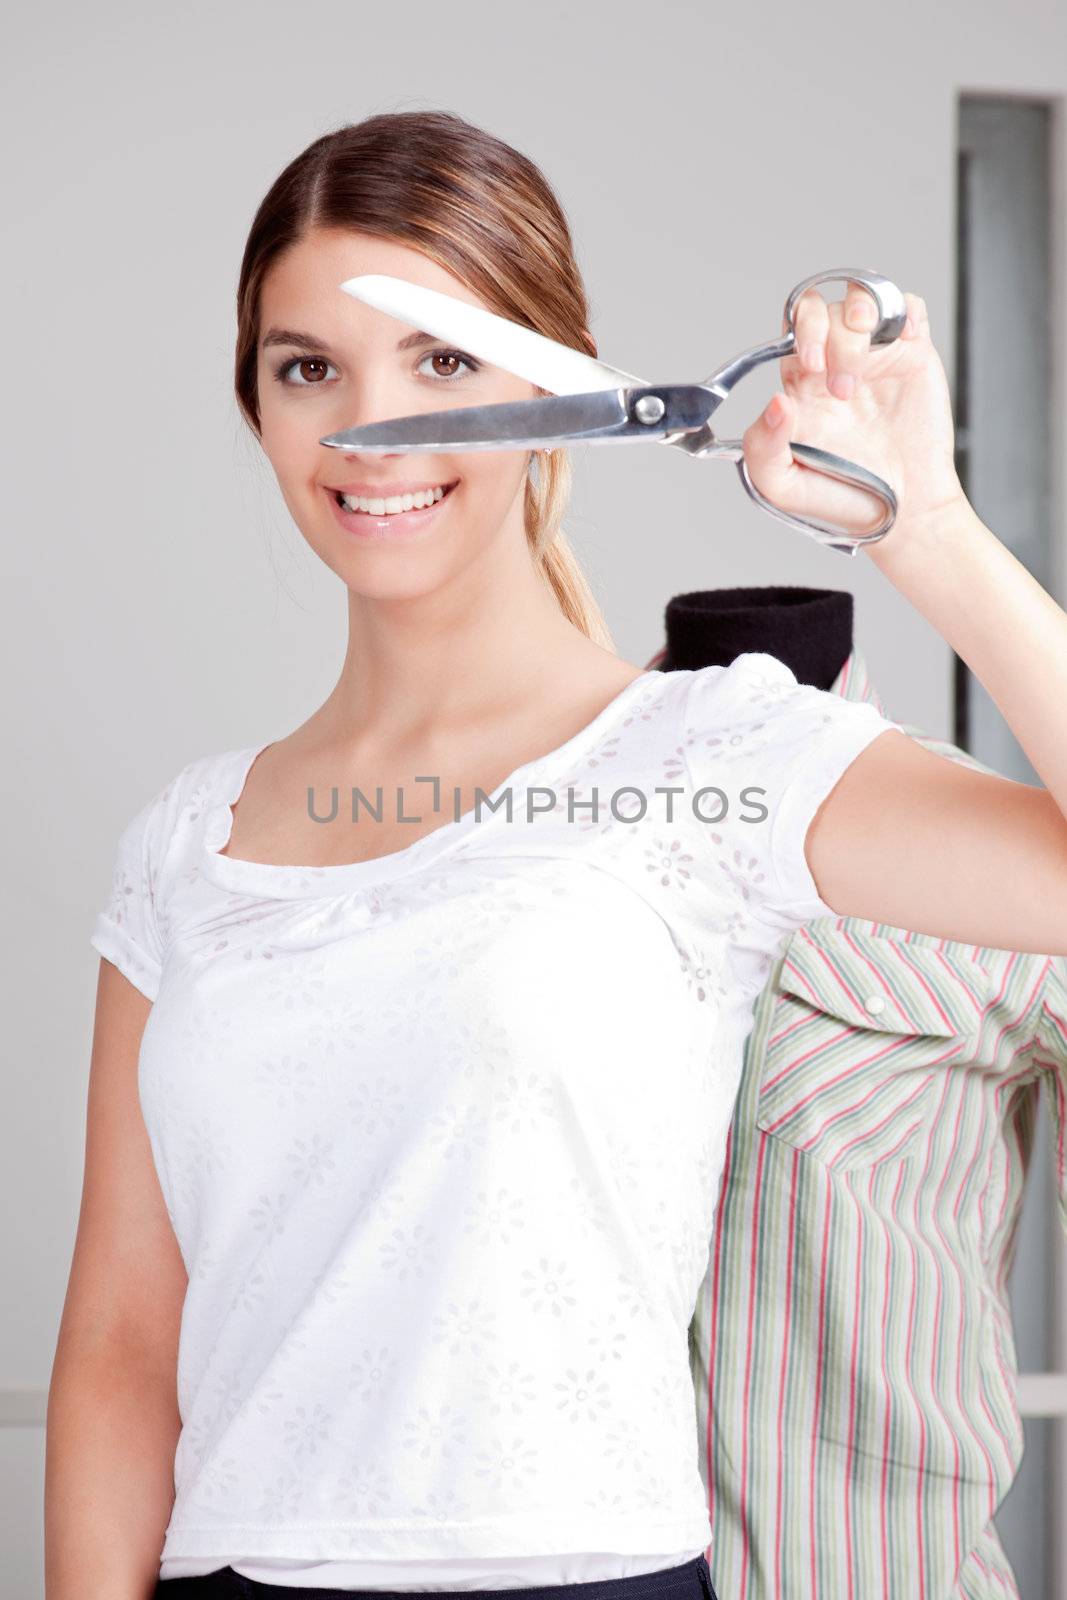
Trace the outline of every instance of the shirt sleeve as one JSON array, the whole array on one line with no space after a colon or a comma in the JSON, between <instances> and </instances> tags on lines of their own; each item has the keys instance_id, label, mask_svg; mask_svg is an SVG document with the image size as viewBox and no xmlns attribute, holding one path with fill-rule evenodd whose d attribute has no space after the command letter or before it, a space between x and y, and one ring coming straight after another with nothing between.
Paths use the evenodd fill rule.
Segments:
<instances>
[{"instance_id":1,"label":"shirt sleeve","mask_svg":"<svg viewBox=\"0 0 1067 1600\"><path fill-rule=\"evenodd\" d=\"M89 944L116 966L149 1000L156 1000L161 976L164 941L160 877L165 830L166 802L172 790L169 784L130 820L118 839L107 903L98 911Z\"/></svg>"},{"instance_id":2,"label":"shirt sleeve","mask_svg":"<svg viewBox=\"0 0 1067 1600\"><path fill-rule=\"evenodd\" d=\"M854 759L882 732L906 729L866 701L850 701L837 694L800 683L790 668L769 653L751 652L737 656L728 668L710 667L695 671L687 696L685 742L690 778L696 792L706 787L713 792L693 799L708 845L749 911L777 929L790 930L818 917L837 914L821 898L805 857L807 830L819 806ZM728 807L719 823L713 820L722 806Z\"/></svg>"}]
</instances>

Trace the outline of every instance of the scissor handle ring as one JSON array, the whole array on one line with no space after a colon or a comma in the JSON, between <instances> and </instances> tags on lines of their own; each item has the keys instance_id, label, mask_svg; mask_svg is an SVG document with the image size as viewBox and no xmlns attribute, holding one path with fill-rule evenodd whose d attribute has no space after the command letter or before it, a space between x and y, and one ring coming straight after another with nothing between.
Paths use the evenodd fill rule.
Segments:
<instances>
[{"instance_id":1,"label":"scissor handle ring","mask_svg":"<svg viewBox=\"0 0 1067 1600\"><path fill-rule=\"evenodd\" d=\"M907 318L907 306L903 293L892 281L873 271L861 268L840 268L817 273L797 284L790 292L785 304L784 313L786 323L795 341L794 315L797 303L807 290L825 282L840 281L857 284L867 290L875 300L879 317L878 323L870 335L871 346L891 343L900 336Z\"/></svg>"},{"instance_id":2,"label":"scissor handle ring","mask_svg":"<svg viewBox=\"0 0 1067 1600\"><path fill-rule=\"evenodd\" d=\"M774 518L800 530L816 541L840 552L854 556L859 549L883 539L893 526L898 508L897 497L889 484L868 469L817 447L790 440L790 449L794 457L812 469L844 482L866 489L882 501L887 513L875 529L862 533L855 533L828 521L787 513L763 496L752 481L743 452L739 453L736 462L741 480L750 498Z\"/></svg>"}]
</instances>

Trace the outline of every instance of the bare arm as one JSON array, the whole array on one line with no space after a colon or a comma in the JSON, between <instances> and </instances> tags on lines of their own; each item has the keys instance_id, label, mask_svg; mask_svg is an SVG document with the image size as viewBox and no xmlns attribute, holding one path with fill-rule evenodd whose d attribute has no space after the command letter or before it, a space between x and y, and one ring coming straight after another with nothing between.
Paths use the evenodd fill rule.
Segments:
<instances>
[{"instance_id":1,"label":"bare arm","mask_svg":"<svg viewBox=\"0 0 1067 1600\"><path fill-rule=\"evenodd\" d=\"M1067 955L1067 615L958 495L922 524L911 527L900 548L869 556L934 625L981 679L1047 788L973 771L925 749L900 731L885 732L860 753L824 801L808 829L807 860L826 903L836 911L979 945L1044 954Z\"/></svg>"},{"instance_id":2,"label":"bare arm","mask_svg":"<svg viewBox=\"0 0 1067 1600\"><path fill-rule=\"evenodd\" d=\"M176 1393L178 1330L188 1280L159 1185L139 1104L137 1074L141 1035L152 1005L108 960L100 962L88 1095L85 1169L79 1222L48 1394L45 1479L45 1600L149 1600L155 1590L163 1541L174 1498L173 1461L180 1426Z\"/></svg>"},{"instance_id":3,"label":"bare arm","mask_svg":"<svg viewBox=\"0 0 1067 1600\"><path fill-rule=\"evenodd\" d=\"M876 737L850 764L815 814L806 837L806 858L820 895L834 911L971 944L1042 954L1067 955L1067 822L1048 790L972 770L926 749L901 731L889 730Z\"/></svg>"},{"instance_id":4,"label":"bare arm","mask_svg":"<svg viewBox=\"0 0 1067 1600\"><path fill-rule=\"evenodd\" d=\"M821 897L833 910L973 944L1045 954L1067 954L1067 614L980 519L967 499L955 470L950 395L922 298L907 294L908 324L896 342L870 349L874 304L862 289L851 284L844 303L830 306L810 290L797 306L797 354L782 360L784 389L743 436L749 470L759 490L783 509L822 516L864 532L881 513L865 491L826 478L793 461L789 438L812 441L882 473L898 488L899 514L889 535L863 552L967 663L998 706L1045 788L967 770L894 730L877 737L847 768L809 825L805 854Z\"/></svg>"}]
</instances>

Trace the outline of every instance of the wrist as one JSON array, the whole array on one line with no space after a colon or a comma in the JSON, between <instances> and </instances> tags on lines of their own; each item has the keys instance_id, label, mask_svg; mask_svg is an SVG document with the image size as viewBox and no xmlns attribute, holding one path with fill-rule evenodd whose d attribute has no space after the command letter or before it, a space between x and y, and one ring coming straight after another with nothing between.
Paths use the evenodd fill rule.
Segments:
<instances>
[{"instance_id":1,"label":"wrist","mask_svg":"<svg viewBox=\"0 0 1067 1600\"><path fill-rule=\"evenodd\" d=\"M905 567L913 561L928 562L952 556L954 549L989 532L978 516L960 485L959 486L943 499L915 513L904 507L886 537L868 548L869 557L883 570Z\"/></svg>"}]
</instances>

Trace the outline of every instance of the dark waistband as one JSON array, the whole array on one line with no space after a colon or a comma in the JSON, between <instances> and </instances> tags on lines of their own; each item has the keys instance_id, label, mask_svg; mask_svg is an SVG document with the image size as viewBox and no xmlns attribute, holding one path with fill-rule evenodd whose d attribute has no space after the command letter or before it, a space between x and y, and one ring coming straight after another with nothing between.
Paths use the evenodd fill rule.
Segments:
<instances>
[{"instance_id":1,"label":"dark waistband","mask_svg":"<svg viewBox=\"0 0 1067 1600\"><path fill-rule=\"evenodd\" d=\"M207 1574L158 1581L152 1600L422 1600L447 1600L450 1595L462 1595L465 1600L664 1600L669 1595L674 1600L684 1600L687 1589L692 1600L716 1600L706 1557L702 1554L682 1564L651 1573L552 1585L468 1590L432 1590L346 1589L273 1584L248 1577L227 1565Z\"/></svg>"}]
</instances>

